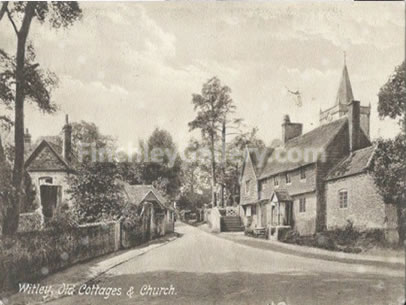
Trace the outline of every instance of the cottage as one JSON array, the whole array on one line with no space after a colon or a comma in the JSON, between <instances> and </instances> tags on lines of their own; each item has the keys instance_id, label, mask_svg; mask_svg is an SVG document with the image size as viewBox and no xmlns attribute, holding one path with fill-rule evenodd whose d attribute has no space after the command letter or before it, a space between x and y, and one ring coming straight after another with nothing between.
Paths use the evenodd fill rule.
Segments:
<instances>
[{"instance_id":1,"label":"cottage","mask_svg":"<svg viewBox=\"0 0 406 305\"><path fill-rule=\"evenodd\" d=\"M58 137L49 137L43 138L35 148L31 151L31 136L27 130L25 136L26 159L25 164L25 169L29 174L36 191L36 200L41 204L42 210L45 220L52 218L61 208L65 204L69 206L71 204L69 195L67 192L69 187L68 182L69 176L75 173L75 168L78 163L77 158L72 149L72 142L71 138L72 132L72 127L66 115L66 121L63 127L63 136L62 140Z\"/></svg>"},{"instance_id":2,"label":"cottage","mask_svg":"<svg viewBox=\"0 0 406 305\"><path fill-rule=\"evenodd\" d=\"M266 228L272 234L277 233L279 228L288 228L296 230L302 235L309 235L332 227L345 225L347 216L340 211L335 213L338 199L337 188L346 189L343 185L338 186L338 179L347 187L353 182L348 174L337 175L337 172L342 173L344 164L352 163L350 172L356 172L357 166L363 167L361 163L373 149L369 140L369 115L370 107L362 107L359 101L354 101L347 68L345 65L343 71L334 107L320 113L320 126L302 135L302 124L291 122L289 116L285 116L282 125L282 145L273 150L270 154L258 152L253 148L246 148L246 156L240 178L241 190L241 199L240 204L244 211L243 219L244 225L248 228ZM393 221L392 212L379 201L375 200L367 203L374 206L374 213L378 213L377 219L373 220L375 227L379 221L379 227L383 228L384 221L386 227L392 227ZM374 188L371 178L368 174L367 179L358 176L359 184L366 182L369 188ZM360 217L353 214L355 218Z\"/></svg>"},{"instance_id":3,"label":"cottage","mask_svg":"<svg viewBox=\"0 0 406 305\"><path fill-rule=\"evenodd\" d=\"M146 224L146 230L149 238L151 239L158 236L162 236L168 233L174 232L175 214L174 210L167 201L153 185L131 185L125 182L122 182L126 196L130 203L138 206L142 206L142 215L148 215L149 220Z\"/></svg>"},{"instance_id":4,"label":"cottage","mask_svg":"<svg viewBox=\"0 0 406 305\"><path fill-rule=\"evenodd\" d=\"M343 227L350 223L356 228L360 230L369 229L382 229L385 233L387 240L395 242L398 240L397 225L397 213L395 205L384 203L382 196L378 193L371 174L371 164L374 156L375 146L371 146L358 150L346 157L333 168L329 173L326 179L326 193L327 209L326 213L327 229L333 229L339 227Z\"/></svg>"}]
</instances>

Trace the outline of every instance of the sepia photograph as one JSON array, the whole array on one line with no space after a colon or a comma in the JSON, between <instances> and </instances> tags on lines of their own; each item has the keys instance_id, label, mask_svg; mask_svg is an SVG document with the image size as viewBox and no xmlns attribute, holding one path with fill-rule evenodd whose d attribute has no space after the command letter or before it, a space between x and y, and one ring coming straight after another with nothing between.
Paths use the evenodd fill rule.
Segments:
<instances>
[{"instance_id":1,"label":"sepia photograph","mask_svg":"<svg viewBox=\"0 0 406 305\"><path fill-rule=\"evenodd\" d=\"M128 305L132 304L215 305L406 305L406 73L405 50L406 22L404 1L227 1L0 1L0 305Z\"/></svg>"}]
</instances>

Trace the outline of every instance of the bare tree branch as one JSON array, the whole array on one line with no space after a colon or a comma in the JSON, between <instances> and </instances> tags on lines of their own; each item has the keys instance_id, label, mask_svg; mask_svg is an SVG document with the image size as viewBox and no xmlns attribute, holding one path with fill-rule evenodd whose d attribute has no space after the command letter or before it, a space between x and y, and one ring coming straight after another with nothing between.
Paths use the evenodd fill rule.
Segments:
<instances>
[{"instance_id":1,"label":"bare tree branch","mask_svg":"<svg viewBox=\"0 0 406 305\"><path fill-rule=\"evenodd\" d=\"M0 21L1 21L7 9L8 5L8 1L4 1L3 3L2 1L2 6L0 10Z\"/></svg>"},{"instance_id":2,"label":"bare tree branch","mask_svg":"<svg viewBox=\"0 0 406 305\"><path fill-rule=\"evenodd\" d=\"M12 18L11 14L7 7L6 6L5 10L10 21L13 27L16 34L19 35L19 32L15 23Z\"/></svg>"}]
</instances>

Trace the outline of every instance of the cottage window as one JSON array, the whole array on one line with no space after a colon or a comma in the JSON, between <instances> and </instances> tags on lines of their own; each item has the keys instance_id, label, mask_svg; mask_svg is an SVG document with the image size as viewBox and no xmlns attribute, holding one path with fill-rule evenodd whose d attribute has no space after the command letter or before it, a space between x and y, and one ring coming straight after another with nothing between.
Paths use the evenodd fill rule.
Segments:
<instances>
[{"instance_id":1,"label":"cottage window","mask_svg":"<svg viewBox=\"0 0 406 305\"><path fill-rule=\"evenodd\" d=\"M299 199L299 212L302 213L306 212L306 199L307 198L303 197Z\"/></svg>"},{"instance_id":2,"label":"cottage window","mask_svg":"<svg viewBox=\"0 0 406 305\"><path fill-rule=\"evenodd\" d=\"M291 178L290 173L287 173L285 174L286 184L290 184L291 182Z\"/></svg>"},{"instance_id":3,"label":"cottage window","mask_svg":"<svg viewBox=\"0 0 406 305\"><path fill-rule=\"evenodd\" d=\"M276 176L272 179L274 179L274 186L279 186L279 181L278 176Z\"/></svg>"},{"instance_id":4,"label":"cottage window","mask_svg":"<svg viewBox=\"0 0 406 305\"><path fill-rule=\"evenodd\" d=\"M343 190L339 191L339 207L342 208L347 208L348 206L348 194L347 190Z\"/></svg>"},{"instance_id":5,"label":"cottage window","mask_svg":"<svg viewBox=\"0 0 406 305\"><path fill-rule=\"evenodd\" d=\"M305 180L306 178L306 172L304 168L301 168L300 171L300 178L301 180Z\"/></svg>"}]
</instances>

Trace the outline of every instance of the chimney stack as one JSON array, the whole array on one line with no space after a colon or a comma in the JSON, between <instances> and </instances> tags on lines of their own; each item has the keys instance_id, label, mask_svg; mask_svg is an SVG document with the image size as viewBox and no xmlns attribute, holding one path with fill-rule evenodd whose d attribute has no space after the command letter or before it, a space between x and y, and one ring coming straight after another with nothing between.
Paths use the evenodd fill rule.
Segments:
<instances>
[{"instance_id":1,"label":"chimney stack","mask_svg":"<svg viewBox=\"0 0 406 305\"><path fill-rule=\"evenodd\" d=\"M303 124L297 123L291 123L290 120L289 115L285 115L283 120L282 127L282 140L284 144L288 141L292 139L302 135L303 128Z\"/></svg>"},{"instance_id":2,"label":"chimney stack","mask_svg":"<svg viewBox=\"0 0 406 305\"><path fill-rule=\"evenodd\" d=\"M69 122L69 118L67 114L66 115L65 120L65 124L63 127L63 158L68 162L72 161L71 160L71 153L72 145L71 141L72 127Z\"/></svg>"},{"instance_id":3,"label":"chimney stack","mask_svg":"<svg viewBox=\"0 0 406 305\"><path fill-rule=\"evenodd\" d=\"M26 152L30 150L31 150L31 136L29 132L28 128L27 128L24 135L24 148Z\"/></svg>"},{"instance_id":4,"label":"chimney stack","mask_svg":"<svg viewBox=\"0 0 406 305\"><path fill-rule=\"evenodd\" d=\"M350 152L352 152L360 148L360 102L354 100L348 104L348 112L349 132L349 136Z\"/></svg>"}]
</instances>

